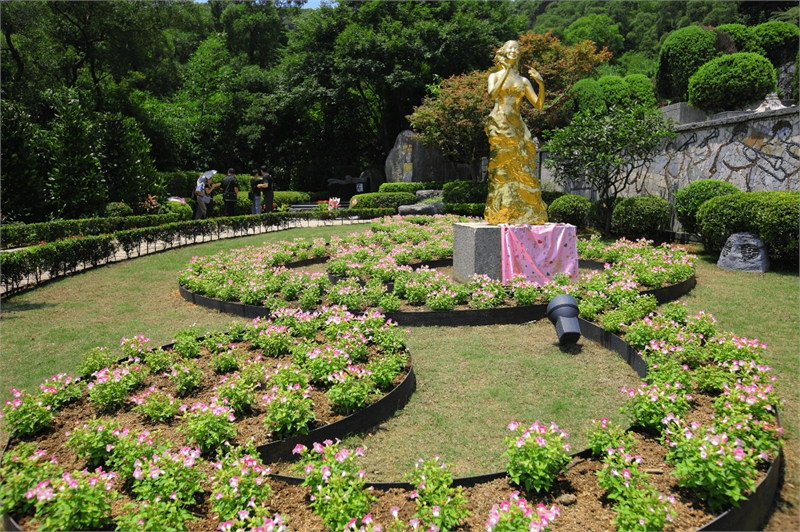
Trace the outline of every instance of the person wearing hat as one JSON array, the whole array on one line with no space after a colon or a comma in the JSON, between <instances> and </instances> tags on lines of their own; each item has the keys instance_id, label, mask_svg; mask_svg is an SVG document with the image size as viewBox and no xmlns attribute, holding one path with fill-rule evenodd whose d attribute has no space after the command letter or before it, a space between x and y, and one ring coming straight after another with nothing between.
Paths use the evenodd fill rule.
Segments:
<instances>
[{"instance_id":1,"label":"person wearing hat","mask_svg":"<svg viewBox=\"0 0 800 532\"><path fill-rule=\"evenodd\" d=\"M197 212L195 213L194 220L207 218L207 206L211 199L211 194L214 189L221 185L218 183L213 183L213 172L209 175L203 174L198 178L194 194L197 201Z\"/></svg>"},{"instance_id":2,"label":"person wearing hat","mask_svg":"<svg viewBox=\"0 0 800 532\"><path fill-rule=\"evenodd\" d=\"M238 187L238 181L235 175L235 172L233 168L229 168L226 176L222 181L223 198L225 203L226 216L235 216L235 209L238 197L239 188Z\"/></svg>"}]
</instances>

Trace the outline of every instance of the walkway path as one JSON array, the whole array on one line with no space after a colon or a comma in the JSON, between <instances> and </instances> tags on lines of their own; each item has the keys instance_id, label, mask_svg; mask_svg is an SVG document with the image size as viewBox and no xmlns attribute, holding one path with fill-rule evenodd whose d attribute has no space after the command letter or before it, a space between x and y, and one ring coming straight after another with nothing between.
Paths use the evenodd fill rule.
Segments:
<instances>
[{"instance_id":1,"label":"walkway path","mask_svg":"<svg viewBox=\"0 0 800 532\"><path fill-rule=\"evenodd\" d=\"M350 225L368 223L372 220L348 219L326 220L312 219L308 220L296 219L287 219L284 224L277 226L261 226L256 230L252 230L245 233L227 230L207 236L203 236L196 241L192 239L182 239L168 244L160 241L154 244L141 245L129 255L119 246L113 257L96 267L137 258L142 256L189 245L196 245L221 239L244 237L296 228L341 225ZM0 285L0 297L26 290L51 279L49 272L41 272L38 281L30 277L22 281L19 287L13 291L7 291L4 284ZM82 264L77 267L76 272L94 268L93 264ZM10 252L25 248L2 250L2 252ZM65 277L60 275L56 278Z\"/></svg>"}]
</instances>

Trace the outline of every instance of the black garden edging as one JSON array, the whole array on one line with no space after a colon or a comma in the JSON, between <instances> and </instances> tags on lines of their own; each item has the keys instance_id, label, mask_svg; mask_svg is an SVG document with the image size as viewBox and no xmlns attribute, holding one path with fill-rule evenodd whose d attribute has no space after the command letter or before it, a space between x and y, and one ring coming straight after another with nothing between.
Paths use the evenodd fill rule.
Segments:
<instances>
[{"instance_id":1,"label":"black garden edging","mask_svg":"<svg viewBox=\"0 0 800 532\"><path fill-rule=\"evenodd\" d=\"M546 315L547 304L472 310L401 312L390 312L384 313L386 317L405 327L427 326L476 326L506 324L520 324L543 319ZM189 302L211 309L240 316L251 319L270 316L269 308L224 301L194 293L179 285L180 295ZM687 280L674 285L640 292L644 295L654 295L660 304L675 300L687 293L697 284L693 273Z\"/></svg>"}]
</instances>

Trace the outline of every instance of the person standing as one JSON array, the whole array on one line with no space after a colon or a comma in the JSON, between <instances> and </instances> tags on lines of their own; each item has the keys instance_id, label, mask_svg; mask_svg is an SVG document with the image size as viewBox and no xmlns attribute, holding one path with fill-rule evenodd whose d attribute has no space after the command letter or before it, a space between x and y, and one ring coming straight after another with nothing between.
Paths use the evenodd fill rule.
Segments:
<instances>
[{"instance_id":1,"label":"person standing","mask_svg":"<svg viewBox=\"0 0 800 532\"><path fill-rule=\"evenodd\" d=\"M251 173L250 186L251 190L249 195L252 203L252 214L254 215L261 214L261 198L262 190L268 187L269 185L263 183L263 179L258 169L253 169Z\"/></svg>"},{"instance_id":2,"label":"person standing","mask_svg":"<svg viewBox=\"0 0 800 532\"><path fill-rule=\"evenodd\" d=\"M209 175L203 174L198 178L194 194L197 201L197 210L194 217L195 220L207 218L207 207L211 200L211 194L214 189L221 185L213 183L213 172Z\"/></svg>"},{"instance_id":3,"label":"person standing","mask_svg":"<svg viewBox=\"0 0 800 532\"><path fill-rule=\"evenodd\" d=\"M264 200L263 198L264 208L264 212L273 212L274 196L274 181L271 175L266 170L266 166L261 166L260 170L262 181L262 185Z\"/></svg>"},{"instance_id":4,"label":"person standing","mask_svg":"<svg viewBox=\"0 0 800 532\"><path fill-rule=\"evenodd\" d=\"M226 176L222 181L223 197L225 205L226 216L234 216L239 191L238 182L233 168L229 168Z\"/></svg>"}]
</instances>

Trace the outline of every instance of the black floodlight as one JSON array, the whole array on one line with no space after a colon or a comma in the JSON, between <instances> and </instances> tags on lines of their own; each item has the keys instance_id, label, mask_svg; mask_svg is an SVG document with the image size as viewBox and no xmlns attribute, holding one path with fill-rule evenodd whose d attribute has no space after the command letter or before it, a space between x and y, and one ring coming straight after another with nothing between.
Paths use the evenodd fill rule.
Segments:
<instances>
[{"instance_id":1,"label":"black floodlight","mask_svg":"<svg viewBox=\"0 0 800 532\"><path fill-rule=\"evenodd\" d=\"M581 336L580 327L578 320L579 308L576 299L570 295L562 294L552 299L548 305L546 312L548 318L555 327L560 344L564 345L577 343Z\"/></svg>"}]
</instances>

